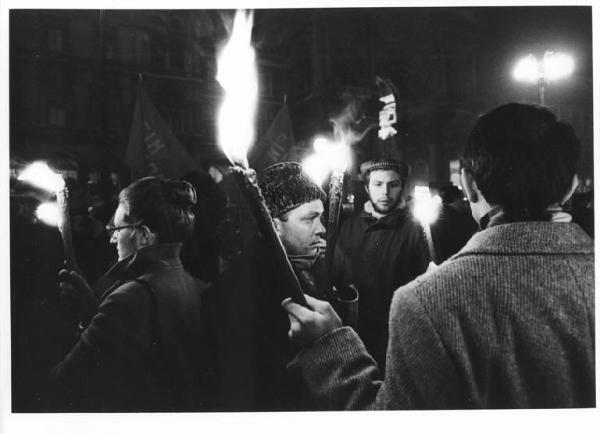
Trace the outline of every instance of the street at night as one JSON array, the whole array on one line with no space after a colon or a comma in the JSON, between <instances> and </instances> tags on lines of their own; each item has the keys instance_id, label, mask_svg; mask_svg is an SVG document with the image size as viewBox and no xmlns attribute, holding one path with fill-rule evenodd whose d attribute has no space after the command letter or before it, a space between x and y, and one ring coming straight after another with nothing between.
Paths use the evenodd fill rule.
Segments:
<instances>
[{"instance_id":1,"label":"street at night","mask_svg":"<svg viewBox=\"0 0 600 434\"><path fill-rule=\"evenodd\" d=\"M592 5L547 6L305 7L278 9L167 9L99 9L6 8L8 26L8 128L9 198L6 318L3 324L3 377L12 387L1 398L9 432L18 428L12 417L34 413L94 414L104 424L108 413L135 413L140 421L154 413L184 413L190 430L201 415L260 414L265 423L287 413L340 420L339 410L449 410L580 409L553 424L555 429L585 423L596 409L594 246L594 133L592 53ZM551 411L542 431L552 433ZM407 413L393 413L395 425ZM363 420L354 429L372 429Z\"/></svg>"}]
</instances>

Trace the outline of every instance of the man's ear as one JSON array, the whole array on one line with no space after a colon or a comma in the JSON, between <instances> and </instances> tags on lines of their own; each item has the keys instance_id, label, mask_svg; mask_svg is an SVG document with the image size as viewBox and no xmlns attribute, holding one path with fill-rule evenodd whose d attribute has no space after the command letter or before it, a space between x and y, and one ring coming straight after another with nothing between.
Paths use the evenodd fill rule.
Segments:
<instances>
[{"instance_id":1,"label":"man's ear","mask_svg":"<svg viewBox=\"0 0 600 434\"><path fill-rule=\"evenodd\" d=\"M156 243L156 239L157 239L156 235L151 232L149 227L145 225L141 225L139 228L139 232L141 236L141 245L144 246L149 246Z\"/></svg>"},{"instance_id":2,"label":"man's ear","mask_svg":"<svg viewBox=\"0 0 600 434\"><path fill-rule=\"evenodd\" d=\"M568 201L571 197L575 191L579 184L579 180L577 175L576 173L573 177L571 185L569 189L565 195L563 197L560 202L561 206L562 205Z\"/></svg>"},{"instance_id":3,"label":"man's ear","mask_svg":"<svg viewBox=\"0 0 600 434\"><path fill-rule=\"evenodd\" d=\"M463 168L460 170L461 183L464 191L468 201L472 203L476 203L480 200L481 194L474 179L472 175Z\"/></svg>"}]
</instances>

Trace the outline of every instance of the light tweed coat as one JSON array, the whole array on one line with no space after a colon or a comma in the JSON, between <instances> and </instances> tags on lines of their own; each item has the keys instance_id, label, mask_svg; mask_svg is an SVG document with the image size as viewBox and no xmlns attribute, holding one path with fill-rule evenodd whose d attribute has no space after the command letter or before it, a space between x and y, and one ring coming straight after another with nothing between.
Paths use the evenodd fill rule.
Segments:
<instances>
[{"instance_id":1,"label":"light tweed coat","mask_svg":"<svg viewBox=\"0 0 600 434\"><path fill-rule=\"evenodd\" d=\"M475 234L462 250L435 270L420 277L395 292L390 313L390 336L384 382L354 330L345 327L322 337L298 355L289 367L299 371L321 409L429 409L484 408L585 407L595 406L594 329L594 265L593 242L577 225L570 223L530 222L497 225Z\"/></svg>"}]
</instances>

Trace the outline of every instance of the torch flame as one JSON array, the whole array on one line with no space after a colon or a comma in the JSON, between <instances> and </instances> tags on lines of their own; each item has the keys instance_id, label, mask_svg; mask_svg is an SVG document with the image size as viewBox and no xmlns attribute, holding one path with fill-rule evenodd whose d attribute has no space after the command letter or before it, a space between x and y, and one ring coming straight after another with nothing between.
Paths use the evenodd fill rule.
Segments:
<instances>
[{"instance_id":1,"label":"torch flame","mask_svg":"<svg viewBox=\"0 0 600 434\"><path fill-rule=\"evenodd\" d=\"M227 43L218 57L216 78L223 88L225 97L218 114L218 142L223 151L232 163L238 163L247 169L247 152L254 139L254 125L258 92L258 82L254 50L251 44L251 37L253 22L253 13L237 10L235 15L232 33Z\"/></svg>"},{"instance_id":2,"label":"torch flame","mask_svg":"<svg viewBox=\"0 0 600 434\"><path fill-rule=\"evenodd\" d=\"M53 226L59 226L62 222L62 216L61 212L57 203L53 202L47 202L39 205L36 211L36 217L41 221L48 225Z\"/></svg>"},{"instance_id":3,"label":"torch flame","mask_svg":"<svg viewBox=\"0 0 600 434\"><path fill-rule=\"evenodd\" d=\"M321 137L317 137L313 143L313 147L316 153L309 155L302 163L303 169L317 184L322 184L331 172L343 173L350 166L351 158L350 150L345 141L331 141Z\"/></svg>"},{"instance_id":4,"label":"torch flame","mask_svg":"<svg viewBox=\"0 0 600 434\"><path fill-rule=\"evenodd\" d=\"M322 138L318 138L314 141L313 146L316 152L327 164L332 171L339 172L344 172L349 167L351 158L349 148L344 140L332 142L330 142Z\"/></svg>"},{"instance_id":5,"label":"torch flame","mask_svg":"<svg viewBox=\"0 0 600 434\"><path fill-rule=\"evenodd\" d=\"M419 221L423 227L430 225L438 218L442 203L440 196L436 195L432 196L428 187L420 186L415 186L413 214Z\"/></svg>"},{"instance_id":6,"label":"torch flame","mask_svg":"<svg viewBox=\"0 0 600 434\"><path fill-rule=\"evenodd\" d=\"M62 176L52 171L45 162L35 162L25 168L25 169L18 178L18 180L28 182L37 187L48 191L54 193L64 188L65 184Z\"/></svg>"},{"instance_id":7,"label":"torch flame","mask_svg":"<svg viewBox=\"0 0 600 434\"><path fill-rule=\"evenodd\" d=\"M315 183L319 185L323 185L330 172L330 170L320 157L316 154L311 154L302 161L302 169Z\"/></svg>"}]
</instances>

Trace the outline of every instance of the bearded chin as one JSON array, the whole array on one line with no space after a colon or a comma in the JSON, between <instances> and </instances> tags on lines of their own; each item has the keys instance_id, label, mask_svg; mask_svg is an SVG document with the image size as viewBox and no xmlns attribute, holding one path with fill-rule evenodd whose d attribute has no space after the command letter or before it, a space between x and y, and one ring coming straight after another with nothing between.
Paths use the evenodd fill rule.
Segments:
<instances>
[{"instance_id":1,"label":"bearded chin","mask_svg":"<svg viewBox=\"0 0 600 434\"><path fill-rule=\"evenodd\" d=\"M391 204L386 208L384 209L379 206L376 202L372 202L373 206L373 208L377 213L382 214L388 214L394 211L398 205L398 201L395 201L397 202Z\"/></svg>"}]
</instances>

